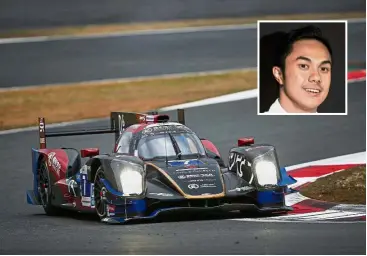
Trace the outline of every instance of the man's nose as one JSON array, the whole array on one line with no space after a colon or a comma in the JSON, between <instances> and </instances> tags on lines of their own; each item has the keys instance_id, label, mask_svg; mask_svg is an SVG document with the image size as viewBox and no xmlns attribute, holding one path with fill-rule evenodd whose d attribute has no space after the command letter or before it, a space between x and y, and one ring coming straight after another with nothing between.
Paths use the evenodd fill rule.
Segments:
<instances>
[{"instance_id":1,"label":"man's nose","mask_svg":"<svg viewBox=\"0 0 367 256\"><path fill-rule=\"evenodd\" d=\"M309 82L314 83L321 83L321 77L318 71L312 71L312 72L309 77Z\"/></svg>"}]
</instances>

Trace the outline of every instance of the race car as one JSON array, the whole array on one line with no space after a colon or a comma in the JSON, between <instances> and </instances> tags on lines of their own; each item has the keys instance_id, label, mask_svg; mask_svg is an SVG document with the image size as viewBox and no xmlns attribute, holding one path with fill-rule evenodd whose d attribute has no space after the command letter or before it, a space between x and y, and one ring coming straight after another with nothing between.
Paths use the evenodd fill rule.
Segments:
<instances>
[{"instance_id":1,"label":"race car","mask_svg":"<svg viewBox=\"0 0 367 256\"><path fill-rule=\"evenodd\" d=\"M292 210L285 202L285 195L289 185L297 181L288 175L284 168L280 168L275 147L267 144L255 144L252 136L238 139L237 146L229 150L228 165L225 165L220 153L217 148L210 140L198 137L185 123L184 110L178 109L178 122L170 121L169 116L156 112L146 113L112 112L110 116L111 124L110 129L63 132L46 132L45 117L38 118L40 149L32 148L33 189L27 191L27 203L35 205L41 205L47 215L57 215L63 210L97 214L101 221L107 223L125 223L132 220L154 218L163 212L226 211L249 211L273 213L280 213ZM46 148L46 137L73 136L104 133L115 133L115 144L111 153L100 154L99 148L84 148L79 150L72 148Z\"/></svg>"}]
</instances>

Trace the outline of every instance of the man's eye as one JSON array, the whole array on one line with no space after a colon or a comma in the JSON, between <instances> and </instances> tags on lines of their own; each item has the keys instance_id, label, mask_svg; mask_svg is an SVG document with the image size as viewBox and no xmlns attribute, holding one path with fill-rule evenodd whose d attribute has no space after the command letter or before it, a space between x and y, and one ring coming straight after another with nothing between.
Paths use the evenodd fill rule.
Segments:
<instances>
[{"instance_id":1,"label":"man's eye","mask_svg":"<svg viewBox=\"0 0 367 256\"><path fill-rule=\"evenodd\" d=\"M321 72L326 73L328 73L330 70L330 68L326 67L321 67Z\"/></svg>"},{"instance_id":2,"label":"man's eye","mask_svg":"<svg viewBox=\"0 0 367 256\"><path fill-rule=\"evenodd\" d=\"M304 64L300 64L298 65L301 69L305 69L303 70L308 69L308 65Z\"/></svg>"}]
</instances>

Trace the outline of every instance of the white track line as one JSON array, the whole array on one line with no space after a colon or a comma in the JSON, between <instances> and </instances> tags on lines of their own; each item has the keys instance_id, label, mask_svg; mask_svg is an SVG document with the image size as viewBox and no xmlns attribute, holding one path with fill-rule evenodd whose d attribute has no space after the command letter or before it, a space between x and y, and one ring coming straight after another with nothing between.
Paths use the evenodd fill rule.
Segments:
<instances>
[{"instance_id":1,"label":"white track line","mask_svg":"<svg viewBox=\"0 0 367 256\"><path fill-rule=\"evenodd\" d=\"M248 68L241 68L227 69L207 71L190 72L182 73L165 74L161 75L143 76L123 78L110 79L92 80L81 82L61 83L38 85L33 85L17 87L4 88L0 88L0 92L11 91L18 91L30 89L34 89L43 88L46 86L65 86L74 85L78 86L87 85L101 85L115 83L124 83L144 81L150 80L165 79L170 79L190 77L197 77L213 75L220 75L235 72L257 71L257 67L250 67Z\"/></svg>"},{"instance_id":2,"label":"white track line","mask_svg":"<svg viewBox=\"0 0 367 256\"><path fill-rule=\"evenodd\" d=\"M106 120L110 119L108 118L101 118L97 119L86 119L77 121L63 122L59 123L47 124L47 126L46 128L50 129L55 128L69 126L74 125L91 123ZM21 128L6 130L0 131L0 136L10 134L23 132L34 131L38 130L38 126L33 126L31 127Z\"/></svg>"},{"instance_id":3,"label":"white track line","mask_svg":"<svg viewBox=\"0 0 367 256\"><path fill-rule=\"evenodd\" d=\"M257 89L252 89L254 90L249 90L241 92L215 97L202 100L183 104L175 105L167 107L161 108L160 111L167 111L174 110L178 108L189 108L208 105L222 103L236 101L245 99L256 98L257 96Z\"/></svg>"},{"instance_id":4,"label":"white track line","mask_svg":"<svg viewBox=\"0 0 367 256\"><path fill-rule=\"evenodd\" d=\"M302 220L316 220L335 219L341 219L357 217L361 217L367 215L364 213L349 212L343 211L332 211L334 212L323 213L325 214L320 214L315 216L307 217L302 216L301 219ZM299 216L295 217L298 218Z\"/></svg>"},{"instance_id":5,"label":"white track line","mask_svg":"<svg viewBox=\"0 0 367 256\"><path fill-rule=\"evenodd\" d=\"M319 212L314 212L299 214L293 214L285 215L281 216L267 217L267 219L274 220L285 220L296 219L300 221L305 220L315 220L336 219L340 219L354 217L360 217L365 215L365 213L348 211L327 210ZM262 218L258 218L256 219L260 219ZM247 217L246 220L248 219Z\"/></svg>"},{"instance_id":6,"label":"white track line","mask_svg":"<svg viewBox=\"0 0 367 256\"><path fill-rule=\"evenodd\" d=\"M191 27L180 28L166 29L146 30L127 32L120 32L104 34L95 34L76 36L44 36L30 37L8 38L0 39L0 44L28 43L35 42L57 41L64 40L74 40L87 39L108 38L113 37L136 36L152 35L165 34L188 33L216 31L241 30L252 29L258 28L256 22L251 24L237 25L223 25L213 26ZM367 21L363 18L357 18L355 19L348 19L348 23L362 23Z\"/></svg>"},{"instance_id":7,"label":"white track line","mask_svg":"<svg viewBox=\"0 0 367 256\"><path fill-rule=\"evenodd\" d=\"M145 30L125 32L119 32L104 34L94 34L75 36L77 35L65 36L46 36L28 37L12 38L8 38L0 39L0 44L28 43L35 42L57 41L68 40L93 39L103 38L122 37L136 36L155 35L173 34L182 33L204 32L215 31L242 30L247 29L253 29L257 27L257 24L247 24L245 25L226 25L214 26L192 27L169 29Z\"/></svg>"},{"instance_id":8,"label":"white track line","mask_svg":"<svg viewBox=\"0 0 367 256\"><path fill-rule=\"evenodd\" d=\"M303 220L309 220L328 219L337 219L349 217L357 217L365 215L366 214L356 212L344 211L345 212L333 210L325 210L325 211L300 214L291 214L282 216L272 217L269 218L273 219L288 219L295 218Z\"/></svg>"},{"instance_id":9,"label":"white track line","mask_svg":"<svg viewBox=\"0 0 367 256\"><path fill-rule=\"evenodd\" d=\"M353 153L351 154L334 157L323 159L318 160L310 162L294 165L285 168L288 171L305 167L319 165L329 165L350 164L362 164L366 163L366 152L359 152L357 153Z\"/></svg>"},{"instance_id":10,"label":"white track line","mask_svg":"<svg viewBox=\"0 0 367 256\"><path fill-rule=\"evenodd\" d=\"M286 194L285 197L285 203L287 206L291 206L298 203L310 198L304 196L298 192L296 192L294 193Z\"/></svg>"},{"instance_id":11,"label":"white track line","mask_svg":"<svg viewBox=\"0 0 367 256\"><path fill-rule=\"evenodd\" d=\"M287 215L280 217L255 218L248 218L230 219L230 220L246 222L277 222L300 223L333 223L337 224L344 223L367 223L364 221L336 221L339 219L343 219L361 217L365 216L365 214L361 213L344 212L332 213L330 212L324 215L319 215L307 218L308 217L300 217L299 220L297 216L293 216L291 219L291 215ZM288 217L290 218L285 218Z\"/></svg>"},{"instance_id":12,"label":"white track line","mask_svg":"<svg viewBox=\"0 0 367 256\"><path fill-rule=\"evenodd\" d=\"M306 220L302 221L286 220L282 219L278 220L272 219L267 219L246 218L242 219L228 219L230 220L248 222L256 222L269 223L267 222L274 223L288 223L307 224L352 224L357 224L359 223L366 224L366 221L331 221L319 220L321 221L313 220Z\"/></svg>"}]
</instances>

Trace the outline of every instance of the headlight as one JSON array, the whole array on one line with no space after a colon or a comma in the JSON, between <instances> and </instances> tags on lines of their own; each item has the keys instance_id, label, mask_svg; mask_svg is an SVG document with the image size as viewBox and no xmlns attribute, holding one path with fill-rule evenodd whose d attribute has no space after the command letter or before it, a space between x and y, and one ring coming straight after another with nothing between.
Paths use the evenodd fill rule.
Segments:
<instances>
[{"instance_id":1,"label":"headlight","mask_svg":"<svg viewBox=\"0 0 367 256\"><path fill-rule=\"evenodd\" d=\"M120 179L124 195L130 195L135 194L139 195L143 193L143 178L142 173L136 170L130 169L126 169L122 171L120 175Z\"/></svg>"},{"instance_id":2,"label":"headlight","mask_svg":"<svg viewBox=\"0 0 367 256\"><path fill-rule=\"evenodd\" d=\"M277 169L274 163L267 161L265 161L261 160L257 162L255 166L255 170L257 178L259 185L263 186L266 185L275 185L278 183L277 178Z\"/></svg>"},{"instance_id":3,"label":"headlight","mask_svg":"<svg viewBox=\"0 0 367 256\"><path fill-rule=\"evenodd\" d=\"M121 192L123 192L124 196L140 195L143 194L145 187L145 179L144 170L142 166L135 164L122 160L114 160L111 162L111 166L114 172L117 183Z\"/></svg>"},{"instance_id":4,"label":"headlight","mask_svg":"<svg viewBox=\"0 0 367 256\"><path fill-rule=\"evenodd\" d=\"M278 184L279 174L278 168L277 163L278 165L276 154L274 148L272 148L267 152L259 156L254 159L254 168L257 179L257 181L260 186L271 185L276 185Z\"/></svg>"}]
</instances>

